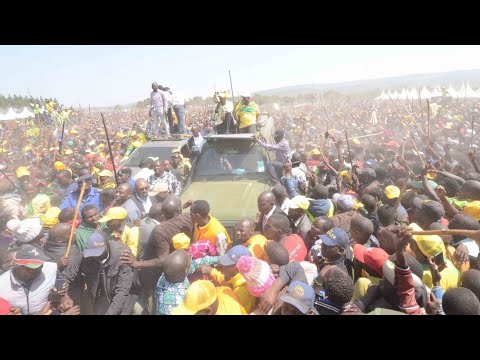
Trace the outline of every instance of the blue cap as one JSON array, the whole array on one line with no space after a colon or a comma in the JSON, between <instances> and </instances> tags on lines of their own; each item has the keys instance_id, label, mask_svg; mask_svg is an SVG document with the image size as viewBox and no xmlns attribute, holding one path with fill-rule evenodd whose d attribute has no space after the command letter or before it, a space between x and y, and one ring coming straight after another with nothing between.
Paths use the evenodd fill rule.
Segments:
<instances>
[{"instance_id":1,"label":"blue cap","mask_svg":"<svg viewBox=\"0 0 480 360\"><path fill-rule=\"evenodd\" d=\"M329 247L338 246L344 249L346 249L349 245L349 238L346 232L340 228L334 227L323 235L320 235L320 239L322 240L322 243Z\"/></svg>"},{"instance_id":2,"label":"blue cap","mask_svg":"<svg viewBox=\"0 0 480 360\"><path fill-rule=\"evenodd\" d=\"M300 281L293 281L289 286L287 292L279 298L284 302L290 304L294 306L304 314L306 314L314 305L315 293L312 287L307 284Z\"/></svg>"},{"instance_id":3,"label":"blue cap","mask_svg":"<svg viewBox=\"0 0 480 360\"><path fill-rule=\"evenodd\" d=\"M241 256L253 256L250 252L245 246L241 245L237 245L237 246L232 247L227 253L219 257L219 263L224 266L228 266L235 265Z\"/></svg>"},{"instance_id":4,"label":"blue cap","mask_svg":"<svg viewBox=\"0 0 480 360\"><path fill-rule=\"evenodd\" d=\"M85 258L90 257L97 257L103 254L105 250L108 239L107 240L107 235L103 232L99 231L95 231L87 240L86 247L83 252L83 255Z\"/></svg>"}]
</instances>

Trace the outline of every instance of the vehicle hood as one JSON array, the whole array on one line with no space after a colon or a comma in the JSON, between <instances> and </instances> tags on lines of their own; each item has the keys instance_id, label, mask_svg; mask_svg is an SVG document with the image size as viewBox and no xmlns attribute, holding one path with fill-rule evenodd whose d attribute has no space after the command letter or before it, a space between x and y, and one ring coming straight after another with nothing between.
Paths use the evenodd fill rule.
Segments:
<instances>
[{"instance_id":1,"label":"vehicle hood","mask_svg":"<svg viewBox=\"0 0 480 360\"><path fill-rule=\"evenodd\" d=\"M191 183L184 191L181 196L182 202L189 200L207 200L211 208L210 214L221 221L237 221L245 216L254 219L258 213L257 202L257 198L261 192L269 190L270 186L266 183L249 180L237 180L233 181L208 181Z\"/></svg>"}]
</instances>

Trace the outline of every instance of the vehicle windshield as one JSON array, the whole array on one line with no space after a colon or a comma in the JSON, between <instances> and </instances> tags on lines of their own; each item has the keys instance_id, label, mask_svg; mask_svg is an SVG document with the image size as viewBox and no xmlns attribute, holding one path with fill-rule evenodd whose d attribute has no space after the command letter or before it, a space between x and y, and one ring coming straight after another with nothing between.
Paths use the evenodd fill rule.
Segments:
<instances>
[{"instance_id":1,"label":"vehicle windshield","mask_svg":"<svg viewBox=\"0 0 480 360\"><path fill-rule=\"evenodd\" d=\"M210 142L204 145L200 156L196 165L196 176L212 176L229 174L238 175L252 174L265 175L265 164L263 154L261 147L249 141L231 141L227 142L220 142L214 143Z\"/></svg>"},{"instance_id":2,"label":"vehicle windshield","mask_svg":"<svg viewBox=\"0 0 480 360\"><path fill-rule=\"evenodd\" d=\"M158 157L159 160L170 160L172 151L177 146L168 146L164 147L144 147L136 149L126 161L124 164L125 167L139 167L140 161L149 157L153 157L154 158Z\"/></svg>"}]
</instances>

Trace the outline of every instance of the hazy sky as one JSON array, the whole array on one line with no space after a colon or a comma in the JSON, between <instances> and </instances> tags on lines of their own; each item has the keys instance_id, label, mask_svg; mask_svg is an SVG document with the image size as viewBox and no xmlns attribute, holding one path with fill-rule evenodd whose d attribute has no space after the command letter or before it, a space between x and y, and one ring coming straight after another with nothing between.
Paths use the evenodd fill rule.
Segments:
<instances>
[{"instance_id":1,"label":"hazy sky","mask_svg":"<svg viewBox=\"0 0 480 360\"><path fill-rule=\"evenodd\" d=\"M235 92L241 89L256 91L284 86L317 83L329 83L412 74L473 69L480 68L480 45L466 46L345 46L268 46L211 45L179 46L103 46L99 45L85 46L23 46L0 46L0 93L4 95L12 94L37 96L54 97L67 106L88 106L108 106L129 103L148 98L153 81L183 92L188 96L211 96L214 90L229 89L228 69L230 69Z\"/></svg>"}]
</instances>

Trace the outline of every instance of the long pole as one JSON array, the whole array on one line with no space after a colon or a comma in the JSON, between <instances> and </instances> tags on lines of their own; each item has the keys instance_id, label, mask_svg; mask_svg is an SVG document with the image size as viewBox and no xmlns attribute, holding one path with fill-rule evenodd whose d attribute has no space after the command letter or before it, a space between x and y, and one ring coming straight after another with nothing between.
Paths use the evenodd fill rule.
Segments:
<instances>
[{"instance_id":1,"label":"long pole","mask_svg":"<svg viewBox=\"0 0 480 360\"><path fill-rule=\"evenodd\" d=\"M62 130L61 137L59 141L59 155L62 156L62 152L63 142L65 126L65 119L62 124Z\"/></svg>"},{"instance_id":2,"label":"long pole","mask_svg":"<svg viewBox=\"0 0 480 360\"><path fill-rule=\"evenodd\" d=\"M86 183L87 182L83 181L76 207L73 220L72 221L72 226L70 232L68 243L65 255L65 257L68 257L71 245L71 243L73 239L73 235L75 231L75 225L78 215L80 206L82 202L85 190Z\"/></svg>"},{"instance_id":3,"label":"long pole","mask_svg":"<svg viewBox=\"0 0 480 360\"><path fill-rule=\"evenodd\" d=\"M3 169L0 168L0 172L9 183L14 186L15 189L20 193L22 192L12 180L7 175L3 170Z\"/></svg>"},{"instance_id":4,"label":"long pole","mask_svg":"<svg viewBox=\"0 0 480 360\"><path fill-rule=\"evenodd\" d=\"M430 117L430 101L431 100L427 99L427 131L428 143L430 143L431 135Z\"/></svg>"},{"instance_id":5,"label":"long pole","mask_svg":"<svg viewBox=\"0 0 480 360\"><path fill-rule=\"evenodd\" d=\"M232 95L232 99L234 107L235 109L235 98L234 94L232 81L230 69L229 72L229 78ZM229 133L230 129L230 123L231 119L229 116L228 119L226 126L227 133ZM238 120L237 132L239 132L239 122ZM233 114L232 115L233 117Z\"/></svg>"},{"instance_id":6,"label":"long pole","mask_svg":"<svg viewBox=\"0 0 480 360\"><path fill-rule=\"evenodd\" d=\"M118 188L119 183L118 182L117 174L115 166L114 159L112 151L108 133L106 126L106 125L103 112L101 114L102 121L104 128L106 136L109 152L112 163L116 185Z\"/></svg>"},{"instance_id":7,"label":"long pole","mask_svg":"<svg viewBox=\"0 0 480 360\"><path fill-rule=\"evenodd\" d=\"M365 136L371 145L374 145L363 129L357 121L353 116L354 115L350 114L352 118L357 125Z\"/></svg>"},{"instance_id":8,"label":"long pole","mask_svg":"<svg viewBox=\"0 0 480 360\"><path fill-rule=\"evenodd\" d=\"M470 142L471 143L470 146L471 148L473 145L474 129L474 121L475 115L476 114L472 113L471 118L471 130L472 130Z\"/></svg>"}]
</instances>

